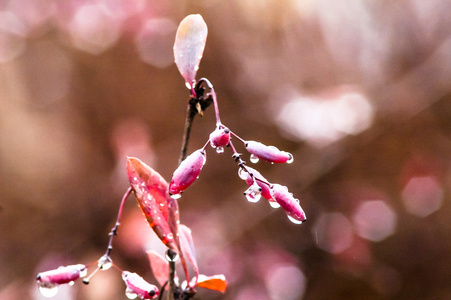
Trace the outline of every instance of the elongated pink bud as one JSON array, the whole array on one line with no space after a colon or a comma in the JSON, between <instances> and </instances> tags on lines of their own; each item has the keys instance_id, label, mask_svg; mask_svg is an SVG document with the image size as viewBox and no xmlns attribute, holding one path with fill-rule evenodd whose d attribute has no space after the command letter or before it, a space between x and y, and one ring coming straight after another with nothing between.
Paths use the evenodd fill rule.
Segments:
<instances>
[{"instance_id":1,"label":"elongated pink bud","mask_svg":"<svg viewBox=\"0 0 451 300\"><path fill-rule=\"evenodd\" d=\"M306 221L306 216L302 208L299 203L299 200L294 198L292 193L291 194L286 187L279 184L274 184L271 188L272 196L280 205L285 211L288 217L292 222L296 224L300 224Z\"/></svg>"},{"instance_id":2,"label":"elongated pink bud","mask_svg":"<svg viewBox=\"0 0 451 300\"><path fill-rule=\"evenodd\" d=\"M178 198L182 192L192 184L196 180L199 175L202 168L206 161L205 152L200 149L195 151L184 160L174 172L171 182L169 186L169 192L172 197Z\"/></svg>"},{"instance_id":3,"label":"elongated pink bud","mask_svg":"<svg viewBox=\"0 0 451 300\"><path fill-rule=\"evenodd\" d=\"M82 264L75 265L71 265L48 271L39 273L37 276L37 282L40 287L47 287L47 288L58 285L63 284L69 283L74 281L81 277L85 276L87 271L86 266Z\"/></svg>"},{"instance_id":4,"label":"elongated pink bud","mask_svg":"<svg viewBox=\"0 0 451 300\"><path fill-rule=\"evenodd\" d=\"M127 286L126 290L126 294L129 299L133 299L137 297L141 299L152 299L156 298L159 294L158 288L144 280L142 277L135 273L132 273L127 271L123 271L122 278Z\"/></svg>"},{"instance_id":5,"label":"elongated pink bud","mask_svg":"<svg viewBox=\"0 0 451 300\"><path fill-rule=\"evenodd\" d=\"M286 163L284 162L291 163L293 160L293 155L287 152L282 151L277 148L273 146L267 146L259 142L253 141L246 141L245 146L248 152L251 153L251 162L255 163L260 159L273 163Z\"/></svg>"},{"instance_id":6,"label":"elongated pink bud","mask_svg":"<svg viewBox=\"0 0 451 300\"><path fill-rule=\"evenodd\" d=\"M221 126L223 127L218 127L211 133L209 137L210 143L213 148L222 147L224 147L228 145L230 141L230 131L228 128Z\"/></svg>"}]
</instances>

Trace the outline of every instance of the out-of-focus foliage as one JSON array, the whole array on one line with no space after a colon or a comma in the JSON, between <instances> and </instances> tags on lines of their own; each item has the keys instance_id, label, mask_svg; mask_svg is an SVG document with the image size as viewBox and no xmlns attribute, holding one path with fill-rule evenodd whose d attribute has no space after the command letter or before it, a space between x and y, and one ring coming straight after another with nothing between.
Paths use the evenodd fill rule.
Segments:
<instances>
[{"instance_id":1,"label":"out-of-focus foliage","mask_svg":"<svg viewBox=\"0 0 451 300\"><path fill-rule=\"evenodd\" d=\"M128 185L125 169L126 156L137 156L169 179L177 166L188 93L173 61L173 46L177 24L188 14L200 12L208 26L209 36L198 76L208 78L215 86L223 121L244 139L255 139L293 153L295 163L283 166L260 163L258 170L271 182L282 182L300 199L309 221L301 226L290 223L282 210L273 210L264 202L249 204L241 194L245 186L227 149L223 156L208 148L208 164L180 201L180 220L192 229L199 267L204 274L224 273L230 283L225 295L200 291L197 299L446 299L451 297L451 209L450 200L451 124L451 2L443 0L387 1L240 0L220 1L87 0L45 1L8 0L0 2L0 299L40 299L34 280L36 272L78 262L90 263L104 251L122 194ZM161 247L132 199L128 204L112 256L120 265L154 283L144 250ZM78 285L59 292L60 299L124 299L120 273L112 270L96 277L88 287ZM212 109L195 120L189 153L202 146L216 126Z\"/></svg>"}]
</instances>

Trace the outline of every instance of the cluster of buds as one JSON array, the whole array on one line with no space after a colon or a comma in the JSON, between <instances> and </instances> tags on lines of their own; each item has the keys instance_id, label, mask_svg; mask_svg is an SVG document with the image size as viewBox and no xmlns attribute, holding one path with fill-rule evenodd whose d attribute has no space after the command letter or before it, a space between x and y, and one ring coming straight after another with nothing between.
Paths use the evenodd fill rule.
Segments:
<instances>
[{"instance_id":1,"label":"cluster of buds","mask_svg":"<svg viewBox=\"0 0 451 300\"><path fill-rule=\"evenodd\" d=\"M286 187L268 182L257 170L247 166L241 157L242 155L236 151L232 139L234 137L243 143L245 148L250 154L250 161L255 164L260 160L272 163L293 163L293 158L292 154L281 150L273 146L268 146L256 141L247 141L242 139L219 121L214 131L210 134L209 139L202 148L195 151L184 160L174 172L171 181L169 188L169 192L174 199L180 198L182 192L190 186L199 176L203 166L206 161L206 149L209 145L216 149L216 153L224 153L224 148L229 146L232 150L232 155L239 167L238 176L247 183L248 187L244 194L249 202L258 202L261 197L266 198L273 208L283 207L288 217L293 223L300 224L306 220L305 214L297 199L290 193ZM214 89L210 91L214 94Z\"/></svg>"},{"instance_id":2,"label":"cluster of buds","mask_svg":"<svg viewBox=\"0 0 451 300\"><path fill-rule=\"evenodd\" d=\"M37 281L38 287L42 295L46 297L52 297L57 294L59 286L63 284L73 285L76 280L87 275L87 266L80 264L63 266L56 269L42 272L37 275ZM134 299L138 297L140 299L153 299L157 297L159 293L158 288L144 280L144 279L135 273L131 273L127 271L122 271L122 277L126 285L125 295L130 299ZM107 270L112 263L104 264L103 256L98 262L99 267L88 277L90 278L99 270ZM89 279L84 279L82 283L89 284Z\"/></svg>"},{"instance_id":3,"label":"cluster of buds","mask_svg":"<svg viewBox=\"0 0 451 300\"><path fill-rule=\"evenodd\" d=\"M218 104L213 86L208 79L203 78L196 82L196 75L204 49L207 35L207 27L200 15L190 15L180 24L177 34L174 50L175 61L180 73L185 80L186 86L191 90L191 98L197 100L198 105L202 99L207 98L214 104L216 119L216 127L211 133L207 142L202 148L195 151L183 160L173 174L169 188L169 192L174 199L180 198L182 192L190 186L198 177L206 161L206 149L209 144L220 154L225 152L225 147L229 147L233 150L232 156L238 164L240 177L245 180L249 187L244 193L249 202L257 202L262 196L267 199L272 207L282 207L292 222L299 224L306 220L306 216L297 199L290 193L286 187L268 182L259 172L247 166L233 145L232 136L243 143L245 148L250 154L250 161L255 164L260 160L272 163L293 163L293 154L280 150L273 146L268 146L260 142L244 140L237 135L221 122L219 114ZM210 90L206 97L204 95L205 89L204 84Z\"/></svg>"}]
</instances>

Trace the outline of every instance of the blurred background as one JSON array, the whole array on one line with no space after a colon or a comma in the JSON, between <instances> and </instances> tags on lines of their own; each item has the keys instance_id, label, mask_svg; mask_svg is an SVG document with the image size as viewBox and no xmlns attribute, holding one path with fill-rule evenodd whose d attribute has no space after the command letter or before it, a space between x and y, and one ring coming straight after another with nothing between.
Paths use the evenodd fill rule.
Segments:
<instances>
[{"instance_id":1,"label":"blurred background","mask_svg":"<svg viewBox=\"0 0 451 300\"><path fill-rule=\"evenodd\" d=\"M178 23L188 14L201 13L210 31L197 78L206 77L214 84L223 123L244 139L261 141L293 153L294 164L272 165L261 162L254 165L270 182L284 184L300 200L309 220L300 226L290 222L282 209L272 209L264 199L257 203L248 203L242 193L248 186L240 179L229 148L221 156L208 147L207 162L199 178L180 198L181 221L192 229L200 270L205 275L225 274L230 284L226 293L199 291L196 299L272 300L327 299L451 299L451 2L444 0L385 1L241 0L159 1L151 0L1 0L0 5L0 299L43 299L35 284L36 273L64 265L94 262L105 252L110 229L114 225L120 201L129 184L125 172L125 156L137 156L169 180L178 162L188 93L173 61L172 47ZM148 226L134 200L129 197L111 257L120 268L138 273L155 284L144 250L165 251ZM63 286L54 299L125 299L125 287L116 269L95 275L88 287L78 282L73 287ZM212 106L194 124L188 152L201 148L216 125ZM235 141L238 151L245 152L243 145Z\"/></svg>"}]
</instances>

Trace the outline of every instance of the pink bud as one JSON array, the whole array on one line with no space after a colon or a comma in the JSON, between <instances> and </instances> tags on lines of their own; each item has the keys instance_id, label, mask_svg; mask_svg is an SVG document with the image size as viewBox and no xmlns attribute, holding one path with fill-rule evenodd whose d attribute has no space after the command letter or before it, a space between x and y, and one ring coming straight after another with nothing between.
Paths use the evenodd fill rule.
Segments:
<instances>
[{"instance_id":1,"label":"pink bud","mask_svg":"<svg viewBox=\"0 0 451 300\"><path fill-rule=\"evenodd\" d=\"M307 220L304 212L299 203L299 200L294 198L292 194L288 190L286 187L279 184L274 184L271 188L272 196L280 205L285 211L288 217L292 222L296 224L300 224Z\"/></svg>"},{"instance_id":2,"label":"pink bud","mask_svg":"<svg viewBox=\"0 0 451 300\"><path fill-rule=\"evenodd\" d=\"M173 197L179 195L195 181L199 175L202 168L205 163L206 159L205 154L203 150L200 149L195 151L184 160L174 172L171 182L169 186L169 192Z\"/></svg>"},{"instance_id":3,"label":"pink bud","mask_svg":"<svg viewBox=\"0 0 451 300\"><path fill-rule=\"evenodd\" d=\"M213 148L222 147L224 147L228 145L230 141L230 130L224 126L220 126L215 129L216 130L212 132L209 137L210 143Z\"/></svg>"},{"instance_id":4,"label":"pink bud","mask_svg":"<svg viewBox=\"0 0 451 300\"><path fill-rule=\"evenodd\" d=\"M273 146L267 146L259 142L253 141L246 141L245 146L248 152L251 153L251 162L256 162L260 159L273 163L286 163L284 162L290 163L293 161L293 157L289 152L282 151L277 148Z\"/></svg>"},{"instance_id":5,"label":"pink bud","mask_svg":"<svg viewBox=\"0 0 451 300\"><path fill-rule=\"evenodd\" d=\"M86 266L82 264L75 265L71 265L48 271L39 273L37 276L37 281L40 287L47 287L47 288L58 285L63 284L69 283L74 281L81 277L85 276L87 271Z\"/></svg>"},{"instance_id":6,"label":"pink bud","mask_svg":"<svg viewBox=\"0 0 451 300\"><path fill-rule=\"evenodd\" d=\"M129 299L133 299L137 297L141 299L151 299L156 298L159 294L158 288L144 280L142 277L135 273L132 273L127 271L123 271L122 278L127 286L126 290L126 294Z\"/></svg>"}]
</instances>

